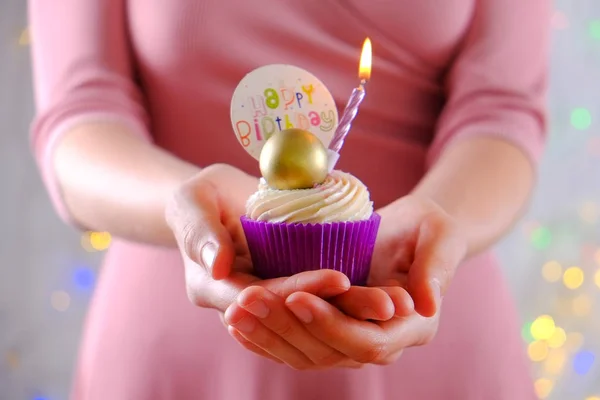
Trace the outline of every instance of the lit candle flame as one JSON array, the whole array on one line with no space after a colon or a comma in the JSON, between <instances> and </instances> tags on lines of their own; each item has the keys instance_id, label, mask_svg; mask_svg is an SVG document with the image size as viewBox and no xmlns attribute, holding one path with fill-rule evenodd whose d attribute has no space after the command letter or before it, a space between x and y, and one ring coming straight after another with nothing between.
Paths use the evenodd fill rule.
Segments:
<instances>
[{"instance_id":1,"label":"lit candle flame","mask_svg":"<svg viewBox=\"0 0 600 400\"><path fill-rule=\"evenodd\" d=\"M370 39L366 38L363 45L360 59L359 68L359 78L363 81L369 81L371 73L372 57L372 48Z\"/></svg>"}]
</instances>

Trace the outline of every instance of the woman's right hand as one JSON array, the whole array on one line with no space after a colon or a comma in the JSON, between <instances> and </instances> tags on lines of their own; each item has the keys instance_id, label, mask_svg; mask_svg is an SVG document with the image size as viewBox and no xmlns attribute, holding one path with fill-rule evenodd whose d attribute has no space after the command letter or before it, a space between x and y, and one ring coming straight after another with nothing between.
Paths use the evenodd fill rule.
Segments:
<instances>
[{"instance_id":1,"label":"woman's right hand","mask_svg":"<svg viewBox=\"0 0 600 400\"><path fill-rule=\"evenodd\" d=\"M253 275L251 259L239 217L245 213L245 201L257 188L258 180L236 168L223 164L215 164L204 169L186 182L177 190L166 208L166 220L173 231L184 261L187 292L189 299L197 306L225 311L243 289L251 285L274 287L281 286L285 280L263 280ZM295 286L307 286L312 291L325 291L330 297L345 292L349 287L348 279L340 273L330 273L326 271L318 274L319 281L307 281L302 277L293 279Z\"/></svg>"},{"instance_id":2,"label":"woman's right hand","mask_svg":"<svg viewBox=\"0 0 600 400\"><path fill-rule=\"evenodd\" d=\"M251 260L239 217L245 213L245 201L257 188L258 180L231 166L219 164L207 167L186 182L177 190L166 208L166 220L173 231L184 261L187 294L191 302L200 307L217 309L230 333L248 349L256 353L299 369L337 365L346 357L313 337L285 306L285 298L296 292L307 292L324 299L331 298L349 290L350 283L347 277L339 272L331 270L309 271L286 278L263 280L253 275ZM263 295L262 303L267 305L265 320L271 323L269 329L249 315L243 316L240 312L239 321L231 311L225 323L224 312L233 304L233 308L258 306L258 302L244 303L247 299L256 298L258 293ZM271 339L262 347L242 338L240 332L249 330L251 324L254 335L260 334Z\"/></svg>"}]
</instances>

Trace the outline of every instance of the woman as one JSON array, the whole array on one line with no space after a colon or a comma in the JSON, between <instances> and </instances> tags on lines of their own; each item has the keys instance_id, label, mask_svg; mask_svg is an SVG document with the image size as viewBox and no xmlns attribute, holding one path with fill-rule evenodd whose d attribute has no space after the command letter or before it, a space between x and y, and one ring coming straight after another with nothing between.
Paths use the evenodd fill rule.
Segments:
<instances>
[{"instance_id":1,"label":"woman","mask_svg":"<svg viewBox=\"0 0 600 400\"><path fill-rule=\"evenodd\" d=\"M139 0L30 0L37 115L33 126L33 147L54 204L63 219L81 228L111 232L116 239L106 257L85 328L73 393L73 399L437 399L534 399L533 391L519 338L515 309L495 259L487 249L510 229L528 201L544 139L548 2L544 0L352 1L221 2L181 0L151 3ZM257 189L257 163L238 145L230 127L229 102L236 85L247 72L264 64L289 63L309 70L325 82L341 106L356 83L357 50L366 35L374 42L374 68L367 98L343 150L339 167L364 180L383 219L373 262L369 288L350 287L346 278L332 271L307 272L294 278L260 281L243 266L247 253L238 220L248 196Z\"/></svg>"}]
</instances>

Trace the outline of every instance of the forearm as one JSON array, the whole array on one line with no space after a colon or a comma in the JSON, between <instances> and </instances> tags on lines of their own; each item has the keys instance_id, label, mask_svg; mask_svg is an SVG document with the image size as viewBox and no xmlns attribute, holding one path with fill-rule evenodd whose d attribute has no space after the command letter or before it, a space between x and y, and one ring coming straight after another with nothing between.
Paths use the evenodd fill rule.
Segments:
<instances>
[{"instance_id":1,"label":"forearm","mask_svg":"<svg viewBox=\"0 0 600 400\"><path fill-rule=\"evenodd\" d=\"M475 138L458 142L447 149L435 165L414 190L413 194L427 197L433 200L454 218L466 237L468 248L468 255L472 255L492 245L510 229L524 210L529 198L534 181L534 172L533 167L523 152L513 145L503 140L491 138Z\"/></svg>"},{"instance_id":2,"label":"forearm","mask_svg":"<svg viewBox=\"0 0 600 400\"><path fill-rule=\"evenodd\" d=\"M112 234L129 240L169 246L175 244L172 234L164 219L164 209L166 201L177 186L201 169L177 158L136 136L125 125L116 123L87 123L75 127L61 136L54 152L54 167L62 196L70 215L79 225L92 230L108 231Z\"/></svg>"}]
</instances>

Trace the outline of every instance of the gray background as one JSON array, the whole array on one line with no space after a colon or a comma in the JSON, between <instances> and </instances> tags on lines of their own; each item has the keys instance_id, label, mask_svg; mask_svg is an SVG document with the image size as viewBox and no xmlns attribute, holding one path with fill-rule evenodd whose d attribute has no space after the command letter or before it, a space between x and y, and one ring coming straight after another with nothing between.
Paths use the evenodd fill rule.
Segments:
<instances>
[{"instance_id":1,"label":"gray background","mask_svg":"<svg viewBox=\"0 0 600 400\"><path fill-rule=\"evenodd\" d=\"M600 396L600 290L593 282L593 275L600 267L600 251L594 261L594 253L600 249L600 32L593 33L594 20L600 26L600 2L596 0L556 0L552 27L553 42L550 107L551 139L542 165L539 188L530 211L524 220L498 248L524 324L543 314L548 314L569 333L577 332L583 334L584 342L580 350L569 344L551 353L553 367L546 361L532 363L532 370L540 389L551 384L552 388L548 398L569 400ZM62 225L53 212L29 152L28 129L33 113L29 49L22 33L26 25L26 2L22 0L0 0L0 384L0 400L35 399L59 400L66 398L82 324L101 254L85 251L80 234ZM565 266L578 265L585 271L585 282L578 290L568 290L561 282L549 283L544 281L541 274L542 265L549 260L556 260ZM586 108L592 116L592 124L584 130L572 125L572 111L578 108ZM62 312L53 307L52 296L56 291L64 291L71 301ZM573 299L583 294L592 307L580 315L573 312ZM583 354L595 358L591 368L585 368L578 361ZM546 246L534 237L542 232L550 236ZM564 362L561 368L555 368L562 356ZM524 347L531 340L525 334ZM488 367L493 374L493 359Z\"/></svg>"}]
</instances>

